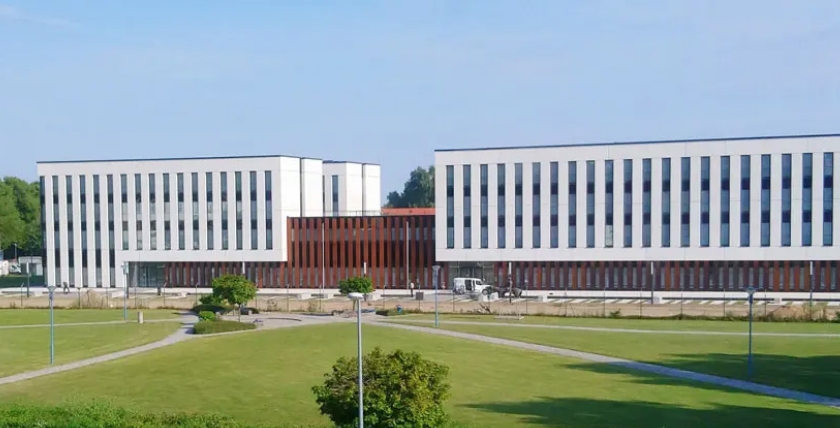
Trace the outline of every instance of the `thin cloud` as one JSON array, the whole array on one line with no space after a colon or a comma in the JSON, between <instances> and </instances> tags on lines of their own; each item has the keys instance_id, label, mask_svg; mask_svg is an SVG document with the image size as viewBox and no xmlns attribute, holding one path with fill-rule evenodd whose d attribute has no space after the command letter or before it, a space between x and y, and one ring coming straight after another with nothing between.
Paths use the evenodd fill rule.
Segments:
<instances>
[{"instance_id":1,"label":"thin cloud","mask_svg":"<svg viewBox=\"0 0 840 428\"><path fill-rule=\"evenodd\" d=\"M68 20L57 18L26 13L27 12L13 6L0 4L0 21L5 20L12 20L47 26L68 29L76 29L81 28L79 24Z\"/></svg>"}]
</instances>

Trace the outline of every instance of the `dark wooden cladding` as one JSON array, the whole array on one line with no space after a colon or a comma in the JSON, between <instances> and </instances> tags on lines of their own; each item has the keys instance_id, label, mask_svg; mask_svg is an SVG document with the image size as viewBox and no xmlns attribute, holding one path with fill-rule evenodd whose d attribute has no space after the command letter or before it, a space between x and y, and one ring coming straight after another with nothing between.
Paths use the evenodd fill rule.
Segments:
<instances>
[{"instance_id":1,"label":"dark wooden cladding","mask_svg":"<svg viewBox=\"0 0 840 428\"><path fill-rule=\"evenodd\" d=\"M290 218L288 222L289 237L288 242L289 255L287 266L293 281L292 287L319 288L322 282L326 288L336 288L341 279L352 276L361 276L366 266L366 273L371 279L375 288L406 288L412 281L416 288L428 288L432 287L431 268L434 263L434 216L422 215L405 216L364 217Z\"/></svg>"},{"instance_id":2,"label":"dark wooden cladding","mask_svg":"<svg viewBox=\"0 0 840 428\"><path fill-rule=\"evenodd\" d=\"M502 262L472 263L444 263L442 280L449 286L455 277L477 277L496 284L506 284L511 281L517 286L537 290L608 290L705 291L742 290L751 285L759 290L773 291L806 292L811 290L810 261L660 261L651 263L647 261L584 261L562 262L525 262L511 262L511 275L508 275L508 263ZM836 292L839 272L836 261L814 261L813 292Z\"/></svg>"}]
</instances>

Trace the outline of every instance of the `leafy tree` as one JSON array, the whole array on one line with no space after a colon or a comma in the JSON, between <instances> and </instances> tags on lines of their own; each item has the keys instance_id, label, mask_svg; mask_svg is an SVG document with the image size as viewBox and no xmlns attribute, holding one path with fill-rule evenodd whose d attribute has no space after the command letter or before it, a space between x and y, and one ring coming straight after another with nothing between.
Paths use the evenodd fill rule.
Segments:
<instances>
[{"instance_id":1,"label":"leafy tree","mask_svg":"<svg viewBox=\"0 0 840 428\"><path fill-rule=\"evenodd\" d=\"M7 254L13 254L14 243L16 244L21 253L31 255L39 254L41 249L41 231L40 218L41 214L40 199L40 186L38 182L30 183L15 177L5 177L0 182L0 248L4 249Z\"/></svg>"},{"instance_id":2,"label":"leafy tree","mask_svg":"<svg viewBox=\"0 0 840 428\"><path fill-rule=\"evenodd\" d=\"M419 167L411 172L409 180L405 182L403 192L392 191L388 194L386 206L394 208L419 208L434 207L434 182L435 174L434 165L427 168Z\"/></svg>"},{"instance_id":3,"label":"leafy tree","mask_svg":"<svg viewBox=\"0 0 840 428\"><path fill-rule=\"evenodd\" d=\"M398 350L386 355L379 347L363 357L364 398L364 423L366 427L375 428L405 427L410 428L437 428L445 425L447 418L443 408L444 401L448 398L450 386L446 381L449 369L445 366L422 358L418 353ZM312 387L321 413L327 416L340 428L356 427L358 420L358 359L341 357L333 366L331 372L326 374L324 384Z\"/></svg>"},{"instance_id":4,"label":"leafy tree","mask_svg":"<svg viewBox=\"0 0 840 428\"><path fill-rule=\"evenodd\" d=\"M237 275L224 275L213 279L212 285L213 295L226 301L230 304L239 308L237 312L241 318L241 307L256 296L257 289L253 282L249 281L245 276Z\"/></svg>"},{"instance_id":5,"label":"leafy tree","mask_svg":"<svg viewBox=\"0 0 840 428\"><path fill-rule=\"evenodd\" d=\"M372 282L370 278L362 276L363 277L351 277L339 281L339 289L340 293L346 295L352 292L355 292L364 294L368 294L373 292Z\"/></svg>"}]
</instances>

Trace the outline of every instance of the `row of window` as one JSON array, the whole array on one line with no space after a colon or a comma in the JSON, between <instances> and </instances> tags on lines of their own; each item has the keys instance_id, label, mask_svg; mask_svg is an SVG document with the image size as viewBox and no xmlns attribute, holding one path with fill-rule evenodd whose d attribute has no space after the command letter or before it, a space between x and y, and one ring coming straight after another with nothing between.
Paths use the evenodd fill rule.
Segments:
<instances>
[{"instance_id":1,"label":"row of window","mask_svg":"<svg viewBox=\"0 0 840 428\"><path fill-rule=\"evenodd\" d=\"M730 247L732 238L730 228L732 222L739 222L740 236L736 237L738 247L771 246L771 235L778 232L782 246L792 246L791 228L792 212L797 209L801 215L801 246L813 246L813 222L822 220L822 236L820 241L823 246L833 246L834 154L829 152L816 155L822 166L822 211L814 214L814 153L803 153L801 159L801 204L794 206L792 202L792 154L781 154L781 229L774 232L771 227L771 182L773 171L770 154L720 157L720 208L719 247ZM678 187L672 187L672 158L663 158L656 162L649 158L641 159L642 177L641 247L652 247L651 227L654 215L661 218L660 246L667 249L673 246L690 247L693 239L698 239L700 247L710 247L711 185L711 156L700 157L700 183L692 182L691 157L679 158ZM627 249L634 246L633 224L634 168L639 160L622 159L623 173L618 179L620 187L615 189L614 160L605 160L603 177L605 192L603 247L611 248L618 244ZM568 194L566 221L568 228L567 248L578 248L577 227L585 227L585 248L596 248L595 196L596 180L595 160L582 162L568 161ZM531 165L532 179L532 248L543 248L540 226L542 221L541 205L543 193L549 197L550 215L549 248L559 248L559 162L549 162L549 187L541 182L542 163L534 161ZM496 164L497 248L507 248L506 228L510 226L506 218L506 164ZM523 163L514 163L514 248L523 248ZM472 165L463 165L463 248L472 248ZM489 248L488 182L489 164L480 164L480 248ZM447 165L446 173L447 248L455 248L454 176L455 165ZM652 213L652 172L657 162L661 169L661 213ZM752 159L756 155L760 160L759 207L751 206ZM691 189L699 185L700 197L699 225L691 225ZM623 225L622 242L614 243L615 203L622 204ZM752 209L760 210L760 235L756 241L750 235ZM585 180L585 206L581 211L578 206L578 176L579 170ZM673 242L671 234L672 221L679 225L679 238ZM732 178L731 165L733 161L740 162L740 175ZM740 205L732 207L731 191L739 191ZM679 213L672 213L672 198L678 198ZM579 222L578 215L585 215L585 221Z\"/></svg>"}]
</instances>

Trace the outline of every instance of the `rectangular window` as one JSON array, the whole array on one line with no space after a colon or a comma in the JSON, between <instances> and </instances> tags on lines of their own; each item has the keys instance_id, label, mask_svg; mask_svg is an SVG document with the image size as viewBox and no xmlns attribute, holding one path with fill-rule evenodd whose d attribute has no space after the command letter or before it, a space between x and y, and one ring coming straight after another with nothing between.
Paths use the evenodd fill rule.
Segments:
<instances>
[{"instance_id":1,"label":"rectangular window","mask_svg":"<svg viewBox=\"0 0 840 428\"><path fill-rule=\"evenodd\" d=\"M671 158L662 158L662 211L661 246L664 248L670 248L671 224Z\"/></svg>"},{"instance_id":2,"label":"rectangular window","mask_svg":"<svg viewBox=\"0 0 840 428\"><path fill-rule=\"evenodd\" d=\"M535 161L532 165L532 215L533 219L532 240L532 244L533 248L541 248L541 192L541 164Z\"/></svg>"},{"instance_id":3,"label":"rectangular window","mask_svg":"<svg viewBox=\"0 0 840 428\"><path fill-rule=\"evenodd\" d=\"M471 248L471 200L471 165L462 165L463 179L463 248L467 249Z\"/></svg>"},{"instance_id":4,"label":"rectangular window","mask_svg":"<svg viewBox=\"0 0 840 428\"><path fill-rule=\"evenodd\" d=\"M812 153L803 153L803 181L802 186L803 190L802 199L802 246L812 246L812 227L813 179L813 157Z\"/></svg>"},{"instance_id":5,"label":"rectangular window","mask_svg":"<svg viewBox=\"0 0 840 428\"><path fill-rule=\"evenodd\" d=\"M236 171L234 179L235 183L235 195L236 213L235 226L236 234L235 238L236 242L236 250L243 250L243 231L242 192L242 175L240 171Z\"/></svg>"},{"instance_id":6,"label":"rectangular window","mask_svg":"<svg viewBox=\"0 0 840 428\"><path fill-rule=\"evenodd\" d=\"M489 245L488 230L488 164L481 164L480 167L480 244L481 248L488 248Z\"/></svg>"},{"instance_id":7,"label":"rectangular window","mask_svg":"<svg viewBox=\"0 0 840 428\"><path fill-rule=\"evenodd\" d=\"M691 169L690 157L681 157L681 186L680 205L681 209L680 214L680 247L690 247L690 205Z\"/></svg>"},{"instance_id":8,"label":"rectangular window","mask_svg":"<svg viewBox=\"0 0 840 428\"><path fill-rule=\"evenodd\" d=\"M199 203L198 198L199 194L198 187L198 173L191 173L191 184L192 228L193 232L192 239L193 243L192 250L200 250L199 213Z\"/></svg>"},{"instance_id":9,"label":"rectangular window","mask_svg":"<svg viewBox=\"0 0 840 428\"><path fill-rule=\"evenodd\" d=\"M730 221L731 217L730 202L730 180L731 176L730 171L730 156L721 156L721 218L720 241L720 247L730 247Z\"/></svg>"},{"instance_id":10,"label":"rectangular window","mask_svg":"<svg viewBox=\"0 0 840 428\"><path fill-rule=\"evenodd\" d=\"M515 248L522 248L523 246L522 228L523 224L523 196L522 192L523 180L523 174L522 163L514 163L515 183L515 199L514 203L515 225Z\"/></svg>"},{"instance_id":11,"label":"rectangular window","mask_svg":"<svg viewBox=\"0 0 840 428\"><path fill-rule=\"evenodd\" d=\"M761 247L769 247L771 238L771 197L770 193L771 175L771 155L761 155L761 192L760 196L761 212L761 223L760 228L761 232L760 243Z\"/></svg>"},{"instance_id":12,"label":"rectangular window","mask_svg":"<svg viewBox=\"0 0 840 428\"><path fill-rule=\"evenodd\" d=\"M150 250L157 250L157 220L156 209L157 205L156 196L156 179L155 174L150 173L148 176L149 183L148 184L150 228L149 229L150 235L149 246Z\"/></svg>"},{"instance_id":13,"label":"rectangular window","mask_svg":"<svg viewBox=\"0 0 840 428\"><path fill-rule=\"evenodd\" d=\"M750 155L741 155L741 168L740 217L740 247L750 247L750 179L751 175L750 166Z\"/></svg>"},{"instance_id":14,"label":"rectangular window","mask_svg":"<svg viewBox=\"0 0 840 428\"><path fill-rule=\"evenodd\" d=\"M170 177L169 173L163 173L163 180L164 214L164 250L172 250L171 239L171 202L170 198L171 194L170 187Z\"/></svg>"},{"instance_id":15,"label":"rectangular window","mask_svg":"<svg viewBox=\"0 0 840 428\"><path fill-rule=\"evenodd\" d=\"M782 154L782 188L781 201L782 205L781 214L781 246L786 247L791 246L791 233L792 199L792 154Z\"/></svg>"},{"instance_id":16,"label":"rectangular window","mask_svg":"<svg viewBox=\"0 0 840 428\"><path fill-rule=\"evenodd\" d=\"M114 189L113 176L109 174L106 179L107 180L108 216L108 229L109 251L116 250L115 244L114 227ZM110 257L111 268L115 262L114 258Z\"/></svg>"},{"instance_id":17,"label":"rectangular window","mask_svg":"<svg viewBox=\"0 0 840 428\"><path fill-rule=\"evenodd\" d=\"M629 248L633 246L633 231L632 227L633 221L632 202L633 167L633 163L632 159L626 159L623 161L624 171L624 213L623 211L624 219L624 247Z\"/></svg>"},{"instance_id":18,"label":"rectangular window","mask_svg":"<svg viewBox=\"0 0 840 428\"><path fill-rule=\"evenodd\" d=\"M178 246L179 250L185 250L185 190L184 177L183 173L178 173L176 178L178 210Z\"/></svg>"},{"instance_id":19,"label":"rectangular window","mask_svg":"<svg viewBox=\"0 0 840 428\"><path fill-rule=\"evenodd\" d=\"M577 161L569 161L568 164L568 221L568 248L576 248L576 230L577 223L576 219L577 209Z\"/></svg>"},{"instance_id":20,"label":"rectangular window","mask_svg":"<svg viewBox=\"0 0 840 428\"><path fill-rule=\"evenodd\" d=\"M559 215L559 162L551 162L550 165L550 248L559 248L559 223L558 219Z\"/></svg>"},{"instance_id":21,"label":"rectangular window","mask_svg":"<svg viewBox=\"0 0 840 428\"><path fill-rule=\"evenodd\" d=\"M505 187L505 164L497 164L497 244L498 248L506 248L506 232L505 209L506 200Z\"/></svg>"},{"instance_id":22,"label":"rectangular window","mask_svg":"<svg viewBox=\"0 0 840 428\"><path fill-rule=\"evenodd\" d=\"M143 216L142 211L143 204L142 185L142 174L134 174L135 194L135 208L136 214L135 218L136 232L136 250L143 250L144 243L143 242L143 233L142 220Z\"/></svg>"},{"instance_id":23,"label":"rectangular window","mask_svg":"<svg viewBox=\"0 0 840 428\"><path fill-rule=\"evenodd\" d=\"M229 237L228 233L229 229L228 216L228 187L227 172L220 172L221 207L221 234L222 232L221 240L222 250L229 250Z\"/></svg>"},{"instance_id":24,"label":"rectangular window","mask_svg":"<svg viewBox=\"0 0 840 428\"><path fill-rule=\"evenodd\" d=\"M127 201L128 197L127 188L128 186L126 174L120 174L121 200L121 220L122 250L126 251L129 250L128 233L128 205Z\"/></svg>"},{"instance_id":25,"label":"rectangular window","mask_svg":"<svg viewBox=\"0 0 840 428\"><path fill-rule=\"evenodd\" d=\"M595 162L590 160L586 162L586 246L588 248L594 248L595 244Z\"/></svg>"},{"instance_id":26,"label":"rectangular window","mask_svg":"<svg viewBox=\"0 0 840 428\"><path fill-rule=\"evenodd\" d=\"M614 245L614 165L614 160L605 160L605 239L604 246L611 249Z\"/></svg>"},{"instance_id":27,"label":"rectangular window","mask_svg":"<svg viewBox=\"0 0 840 428\"><path fill-rule=\"evenodd\" d=\"M257 171L250 171L249 174L250 208L250 222L251 250L258 250L258 218L257 195Z\"/></svg>"},{"instance_id":28,"label":"rectangular window","mask_svg":"<svg viewBox=\"0 0 840 428\"><path fill-rule=\"evenodd\" d=\"M214 211L213 202L213 172L205 172L206 204L207 232L206 230L207 238L206 240L207 244L207 250L214 250L214 222L213 209Z\"/></svg>"},{"instance_id":29,"label":"rectangular window","mask_svg":"<svg viewBox=\"0 0 840 428\"><path fill-rule=\"evenodd\" d=\"M332 212L334 217L339 216L339 175L332 175L331 178L332 191L331 195L332 205Z\"/></svg>"},{"instance_id":30,"label":"rectangular window","mask_svg":"<svg viewBox=\"0 0 840 428\"><path fill-rule=\"evenodd\" d=\"M454 165L446 165L446 192L447 226L446 230L447 232L447 248L451 249L454 248Z\"/></svg>"},{"instance_id":31,"label":"rectangular window","mask_svg":"<svg viewBox=\"0 0 840 428\"><path fill-rule=\"evenodd\" d=\"M833 153L830 152L823 155L823 213L823 246L833 246L833 177L834 173L833 160Z\"/></svg>"},{"instance_id":32,"label":"rectangular window","mask_svg":"<svg viewBox=\"0 0 840 428\"><path fill-rule=\"evenodd\" d=\"M266 250L273 250L273 224L272 181L272 173L269 169L264 172L265 186L265 228Z\"/></svg>"},{"instance_id":33,"label":"rectangular window","mask_svg":"<svg viewBox=\"0 0 840 428\"><path fill-rule=\"evenodd\" d=\"M646 157L643 161L643 192L642 199L643 217L642 240L642 246L646 248L651 247L651 224L652 210L651 206L652 190L652 160Z\"/></svg>"},{"instance_id":34,"label":"rectangular window","mask_svg":"<svg viewBox=\"0 0 840 428\"><path fill-rule=\"evenodd\" d=\"M710 157L706 156L701 157L701 181L700 185L701 189L701 198L700 239L700 247L709 247L710 243Z\"/></svg>"}]
</instances>

